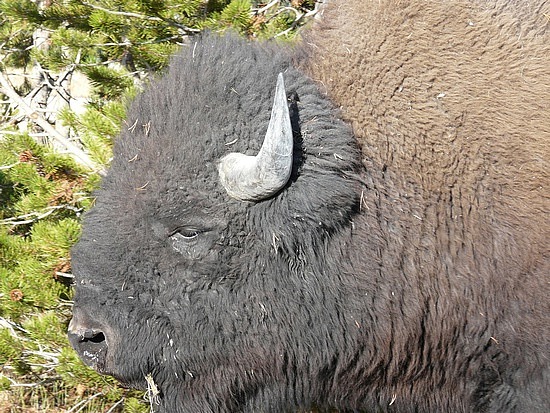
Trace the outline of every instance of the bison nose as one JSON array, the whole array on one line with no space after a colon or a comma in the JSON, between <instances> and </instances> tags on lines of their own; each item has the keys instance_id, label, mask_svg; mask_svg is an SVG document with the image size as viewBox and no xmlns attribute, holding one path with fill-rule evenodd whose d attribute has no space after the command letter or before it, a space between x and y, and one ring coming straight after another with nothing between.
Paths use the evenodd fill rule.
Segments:
<instances>
[{"instance_id":1,"label":"bison nose","mask_svg":"<svg viewBox=\"0 0 550 413\"><path fill-rule=\"evenodd\" d=\"M108 348L107 341L105 334L100 328L80 324L73 318L69 324L68 333L68 337L69 341L84 363L89 366L100 372L104 370Z\"/></svg>"}]
</instances>

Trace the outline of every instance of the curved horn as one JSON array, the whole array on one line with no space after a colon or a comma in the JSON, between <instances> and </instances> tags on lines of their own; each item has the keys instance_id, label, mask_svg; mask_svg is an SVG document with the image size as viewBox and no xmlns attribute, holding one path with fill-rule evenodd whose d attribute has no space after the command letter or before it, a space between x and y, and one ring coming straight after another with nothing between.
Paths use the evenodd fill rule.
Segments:
<instances>
[{"instance_id":1,"label":"curved horn","mask_svg":"<svg viewBox=\"0 0 550 413\"><path fill-rule=\"evenodd\" d=\"M220 161L218 168L221 183L231 197L244 201L257 201L265 199L275 194L286 185L291 174L293 153L293 137L282 72L278 76L273 107L269 124L263 144L257 156L249 156L239 153L231 153L224 156Z\"/></svg>"}]
</instances>

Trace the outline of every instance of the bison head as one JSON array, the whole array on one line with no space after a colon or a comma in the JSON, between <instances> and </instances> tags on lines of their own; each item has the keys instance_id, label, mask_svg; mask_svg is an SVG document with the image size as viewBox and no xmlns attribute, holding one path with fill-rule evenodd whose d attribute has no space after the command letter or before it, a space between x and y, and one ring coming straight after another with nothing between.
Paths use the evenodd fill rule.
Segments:
<instances>
[{"instance_id":1,"label":"bison head","mask_svg":"<svg viewBox=\"0 0 550 413\"><path fill-rule=\"evenodd\" d=\"M102 373L112 375L128 385L144 389L152 380L160 393L159 411L182 412L251 410L276 411L295 404L309 392L302 377L330 365L338 340L338 326L350 321L339 319L339 306L347 293L338 276L345 266L347 243L359 197L354 177L360 158L351 132L312 81L295 69L288 54L271 45L253 44L231 37L206 36L176 56L164 77L153 82L132 104L120 138L116 142L111 168L96 196L96 204L85 217L82 238L72 251L76 285L74 316L69 329L69 339L85 363Z\"/></svg>"}]
</instances>

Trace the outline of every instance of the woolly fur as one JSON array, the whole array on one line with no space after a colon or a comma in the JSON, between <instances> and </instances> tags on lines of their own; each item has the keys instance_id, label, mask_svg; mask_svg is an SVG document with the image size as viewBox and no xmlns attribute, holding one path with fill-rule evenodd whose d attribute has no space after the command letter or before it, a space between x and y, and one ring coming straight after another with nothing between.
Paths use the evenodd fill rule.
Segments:
<instances>
[{"instance_id":1,"label":"woolly fur","mask_svg":"<svg viewBox=\"0 0 550 413\"><path fill-rule=\"evenodd\" d=\"M113 164L98 193L96 205L85 217L82 238L73 251L73 268L76 276L75 323L89 323L105 332L108 357L96 368L140 389L153 382L160 392L155 411L167 413L332 411L443 412L546 412L550 406L550 350L548 225L550 122L550 4L545 1L353 1L329 3L321 22L308 33L299 49L242 40L233 35L203 35L175 56L169 69L132 103L123 132L116 142ZM284 76L295 140L293 173L288 185L270 199L255 203L231 200L217 179L217 162L228 152L257 154L266 131L278 72Z\"/></svg>"}]
</instances>

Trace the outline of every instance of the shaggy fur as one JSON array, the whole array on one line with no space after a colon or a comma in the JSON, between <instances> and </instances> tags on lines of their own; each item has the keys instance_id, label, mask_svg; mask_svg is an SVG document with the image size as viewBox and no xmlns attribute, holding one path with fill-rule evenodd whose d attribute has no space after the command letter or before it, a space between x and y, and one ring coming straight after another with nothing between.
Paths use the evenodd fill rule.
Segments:
<instances>
[{"instance_id":1,"label":"shaggy fur","mask_svg":"<svg viewBox=\"0 0 550 413\"><path fill-rule=\"evenodd\" d=\"M546 412L550 406L550 351L548 177L550 130L550 42L547 2L382 1L337 1L326 9L323 25L311 31L300 50L289 51L275 45L251 43L231 37L204 36L174 58L169 70L132 104L122 136L116 142L114 160L91 212L86 215L82 237L72 254L77 283L73 324L101 330L107 347L95 368L132 386L145 388L148 375L160 390L157 412L289 412L308 409L377 412ZM289 184L274 197L254 204L230 199L217 178L217 161L228 152L258 153L268 123L277 73L284 73L295 139L294 169Z\"/></svg>"}]
</instances>

